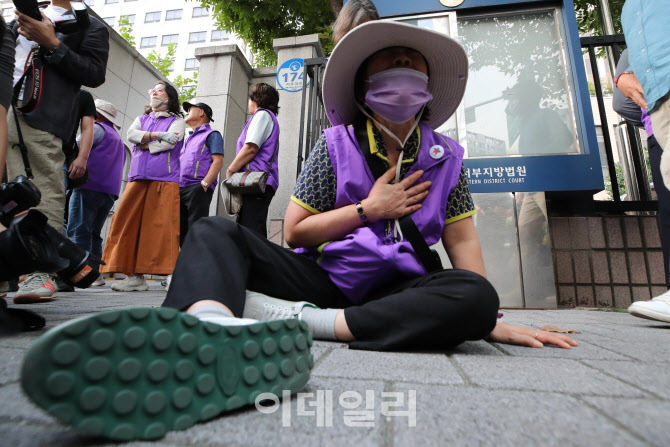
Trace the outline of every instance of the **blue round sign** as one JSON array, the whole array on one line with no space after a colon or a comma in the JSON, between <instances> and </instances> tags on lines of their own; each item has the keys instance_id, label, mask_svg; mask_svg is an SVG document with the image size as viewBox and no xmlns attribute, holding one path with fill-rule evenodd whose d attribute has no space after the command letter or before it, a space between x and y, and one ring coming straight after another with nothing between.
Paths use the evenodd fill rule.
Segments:
<instances>
[{"instance_id":1,"label":"blue round sign","mask_svg":"<svg viewBox=\"0 0 670 447\"><path fill-rule=\"evenodd\" d=\"M280 88L289 92L296 92L301 91L303 87L304 65L304 59L296 58L285 61L279 68L277 72L277 82ZM309 85L309 78L307 81L307 85Z\"/></svg>"}]
</instances>

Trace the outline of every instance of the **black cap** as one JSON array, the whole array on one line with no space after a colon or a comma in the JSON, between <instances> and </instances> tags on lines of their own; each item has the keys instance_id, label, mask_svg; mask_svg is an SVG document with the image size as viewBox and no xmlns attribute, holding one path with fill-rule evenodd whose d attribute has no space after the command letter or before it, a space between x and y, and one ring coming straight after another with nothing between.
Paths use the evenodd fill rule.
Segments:
<instances>
[{"instance_id":1,"label":"black cap","mask_svg":"<svg viewBox=\"0 0 670 447\"><path fill-rule=\"evenodd\" d=\"M183 102L182 106L186 113L188 113L191 107L196 107L204 111L209 120L212 122L214 121L212 117L213 115L212 109L206 104L204 103L198 103L192 104L188 102Z\"/></svg>"}]
</instances>

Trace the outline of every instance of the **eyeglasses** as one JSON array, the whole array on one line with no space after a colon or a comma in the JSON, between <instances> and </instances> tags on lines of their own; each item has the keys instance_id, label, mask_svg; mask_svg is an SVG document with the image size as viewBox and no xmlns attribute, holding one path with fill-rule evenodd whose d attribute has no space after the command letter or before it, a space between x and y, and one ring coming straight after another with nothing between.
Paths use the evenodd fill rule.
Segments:
<instances>
[{"instance_id":1,"label":"eyeglasses","mask_svg":"<svg viewBox=\"0 0 670 447\"><path fill-rule=\"evenodd\" d=\"M154 94L158 94L164 92L165 90L164 88L160 87L161 88L156 88L150 89L149 88L148 93L150 96Z\"/></svg>"}]
</instances>

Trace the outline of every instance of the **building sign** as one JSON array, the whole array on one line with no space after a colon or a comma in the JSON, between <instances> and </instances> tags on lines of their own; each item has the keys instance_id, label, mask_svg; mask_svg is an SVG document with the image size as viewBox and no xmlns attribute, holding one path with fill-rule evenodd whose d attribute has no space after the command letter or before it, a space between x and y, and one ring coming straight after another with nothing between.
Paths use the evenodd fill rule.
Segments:
<instances>
[{"instance_id":1,"label":"building sign","mask_svg":"<svg viewBox=\"0 0 670 447\"><path fill-rule=\"evenodd\" d=\"M456 7L460 5L465 1L463 0L440 0L440 3L445 6L448 7L452 7L450 8Z\"/></svg>"},{"instance_id":2,"label":"building sign","mask_svg":"<svg viewBox=\"0 0 670 447\"><path fill-rule=\"evenodd\" d=\"M285 61L279 68L277 72L277 82L280 88L288 92L297 92L301 91L303 87L304 67L304 60L300 58L296 58ZM309 85L309 78L306 84Z\"/></svg>"}]
</instances>

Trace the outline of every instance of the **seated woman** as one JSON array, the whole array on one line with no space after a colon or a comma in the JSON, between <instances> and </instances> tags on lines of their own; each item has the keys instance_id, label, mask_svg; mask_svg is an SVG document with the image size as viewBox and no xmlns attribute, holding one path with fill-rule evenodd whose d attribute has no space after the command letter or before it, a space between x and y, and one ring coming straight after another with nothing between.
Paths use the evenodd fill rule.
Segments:
<instances>
[{"instance_id":1,"label":"seated woman","mask_svg":"<svg viewBox=\"0 0 670 447\"><path fill-rule=\"evenodd\" d=\"M350 342L352 348L378 350L444 350L463 342L488 337L495 341L541 347L544 342L567 348L577 345L569 337L496 322L498 295L485 276L480 246L470 215L447 210L451 205L471 202L462 169L463 149L454 141L432 131L455 111L464 94L467 76L467 57L458 43L443 34L401 23L378 21L361 25L349 33L334 50L324 78L324 104L332 124L311 153L286 214L286 239L297 252L282 248L245 227L220 217L202 218L188 234L176 265L173 281L162 309L136 309L90 317L49 333L27 355L22 381L24 389L39 405L54 412L71 401L70 421L95 419L96 423L81 424L99 434L123 439L154 436L171 428L178 429L222 411L256 401L263 392L297 391L307 382L313 359L306 351L313 337ZM115 392L114 409L144 401L152 411L178 383L173 399L180 412L154 412L151 432L140 418L134 418L104 406L79 410L76 393L54 391L46 385L61 379L62 369L76 379L84 375L98 376L83 366L91 348L98 356L108 352L113 365L131 362L135 368L122 371L123 386L116 380L100 379L93 388ZM431 246L441 238L454 268L427 271L410 241L411 225L399 224L404 216L411 216L419 234ZM175 378L168 378L167 358L175 365ZM194 358L198 358L197 382L192 379ZM135 379L145 370L151 380ZM391 169L373 167L378 160ZM60 371L49 362L56 357ZM74 351L79 360L68 361Z\"/></svg>"}]
</instances>

